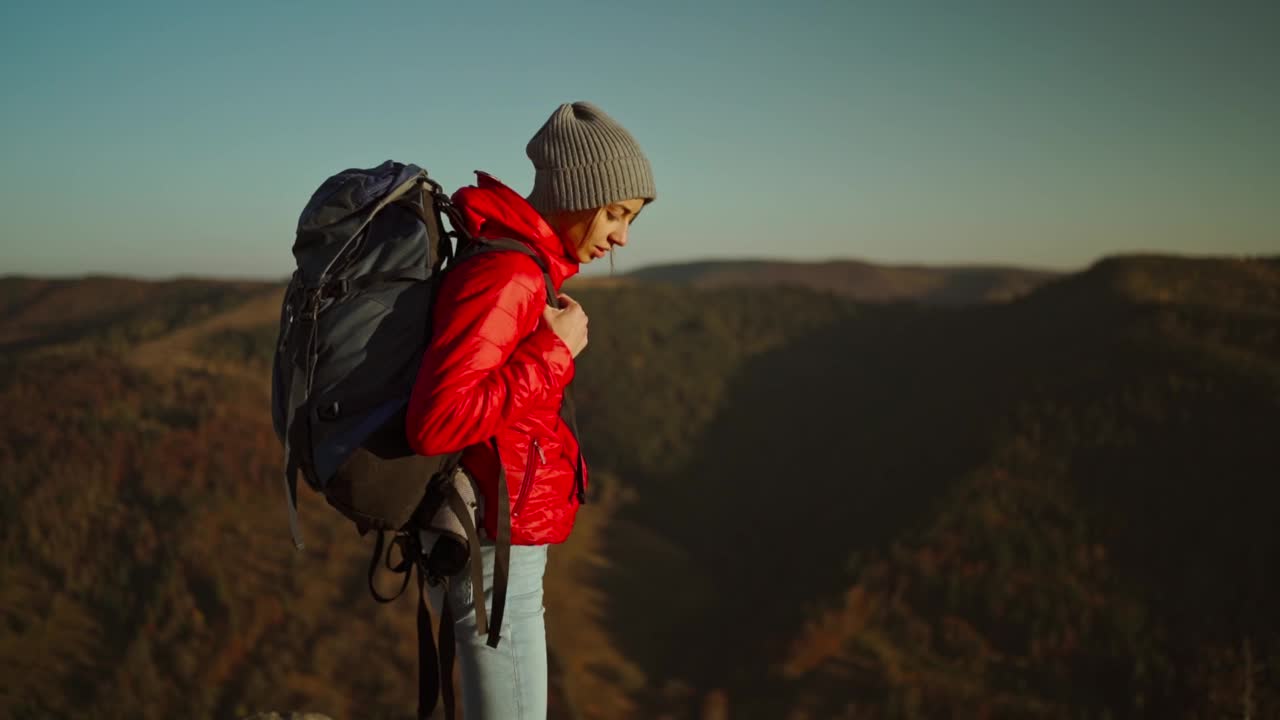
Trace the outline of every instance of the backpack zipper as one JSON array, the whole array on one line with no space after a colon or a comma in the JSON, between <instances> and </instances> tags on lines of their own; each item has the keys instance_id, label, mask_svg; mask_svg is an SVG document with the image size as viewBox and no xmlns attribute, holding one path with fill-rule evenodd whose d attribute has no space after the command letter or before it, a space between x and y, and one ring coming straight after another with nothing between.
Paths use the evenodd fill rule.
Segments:
<instances>
[{"instance_id":1,"label":"backpack zipper","mask_svg":"<svg viewBox=\"0 0 1280 720\"><path fill-rule=\"evenodd\" d=\"M531 489L535 473L535 453L541 461L545 464L545 455L535 439L530 441L530 448L527 457L526 466L518 496L512 510L512 516L517 516L522 508Z\"/></svg>"}]
</instances>

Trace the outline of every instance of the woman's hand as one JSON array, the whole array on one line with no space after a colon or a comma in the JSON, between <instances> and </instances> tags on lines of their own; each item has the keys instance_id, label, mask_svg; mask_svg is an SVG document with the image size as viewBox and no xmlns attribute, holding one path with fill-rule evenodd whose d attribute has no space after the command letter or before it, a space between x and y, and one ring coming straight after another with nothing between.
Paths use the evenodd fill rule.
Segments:
<instances>
[{"instance_id":1,"label":"woman's hand","mask_svg":"<svg viewBox=\"0 0 1280 720\"><path fill-rule=\"evenodd\" d=\"M559 309L554 308L549 305L544 308L543 319L570 349L572 355L575 359L585 348L588 342L588 317L580 304L568 295L561 293L558 297L563 307Z\"/></svg>"}]
</instances>

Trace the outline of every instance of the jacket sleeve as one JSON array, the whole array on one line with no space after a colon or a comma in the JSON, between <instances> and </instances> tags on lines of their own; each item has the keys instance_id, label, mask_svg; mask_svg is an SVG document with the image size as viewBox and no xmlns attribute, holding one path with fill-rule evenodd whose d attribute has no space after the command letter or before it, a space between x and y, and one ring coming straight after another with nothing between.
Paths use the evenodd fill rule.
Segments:
<instances>
[{"instance_id":1,"label":"jacket sleeve","mask_svg":"<svg viewBox=\"0 0 1280 720\"><path fill-rule=\"evenodd\" d=\"M423 455L449 454L488 440L501 429L523 418L530 408L553 401L573 378L574 362L570 349L541 318L545 302L545 281L533 264L503 252L474 258L445 275L433 306L433 335L421 363L410 398L405 431L413 451Z\"/></svg>"}]
</instances>

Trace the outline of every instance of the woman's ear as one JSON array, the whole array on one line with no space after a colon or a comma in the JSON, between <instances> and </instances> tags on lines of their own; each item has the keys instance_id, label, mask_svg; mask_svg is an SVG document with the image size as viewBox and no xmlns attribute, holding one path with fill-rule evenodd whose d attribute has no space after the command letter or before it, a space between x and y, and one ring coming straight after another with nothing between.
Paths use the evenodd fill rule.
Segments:
<instances>
[{"instance_id":1,"label":"woman's ear","mask_svg":"<svg viewBox=\"0 0 1280 720\"><path fill-rule=\"evenodd\" d=\"M544 217L548 224L559 234L563 236L568 235L572 229L580 225L589 225L596 215L596 209L587 209L589 210L561 211Z\"/></svg>"}]
</instances>

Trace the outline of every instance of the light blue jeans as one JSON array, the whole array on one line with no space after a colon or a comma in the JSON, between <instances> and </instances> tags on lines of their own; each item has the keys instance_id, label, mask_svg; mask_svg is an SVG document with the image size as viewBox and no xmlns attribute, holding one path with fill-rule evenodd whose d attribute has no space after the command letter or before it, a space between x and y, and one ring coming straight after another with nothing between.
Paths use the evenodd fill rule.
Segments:
<instances>
[{"instance_id":1,"label":"light blue jeans","mask_svg":"<svg viewBox=\"0 0 1280 720\"><path fill-rule=\"evenodd\" d=\"M455 619L457 661L461 675L463 717L467 720L546 720L548 700L548 667L543 598L543 582L548 552L548 545L511 546L508 589L498 648L486 645L487 637L477 634L473 587L469 569L450 580L449 598ZM495 547L486 541L482 546L485 608L491 611ZM441 609L437 593L431 596L437 618Z\"/></svg>"}]
</instances>

